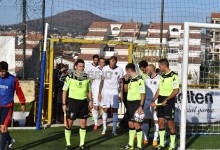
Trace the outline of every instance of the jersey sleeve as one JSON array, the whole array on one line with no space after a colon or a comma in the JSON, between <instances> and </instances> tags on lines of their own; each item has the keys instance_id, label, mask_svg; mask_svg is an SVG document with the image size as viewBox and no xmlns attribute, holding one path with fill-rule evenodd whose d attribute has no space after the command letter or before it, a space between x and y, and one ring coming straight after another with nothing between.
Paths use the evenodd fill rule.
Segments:
<instances>
[{"instance_id":1,"label":"jersey sleeve","mask_svg":"<svg viewBox=\"0 0 220 150\"><path fill-rule=\"evenodd\" d=\"M138 82L138 86L140 94L141 93L146 93L146 89L144 88L146 88L145 85L144 80L143 79L139 79Z\"/></svg>"},{"instance_id":2,"label":"jersey sleeve","mask_svg":"<svg viewBox=\"0 0 220 150\"><path fill-rule=\"evenodd\" d=\"M69 89L70 79L69 77L66 77L66 79L64 83L63 88L62 90L67 91Z\"/></svg>"},{"instance_id":3,"label":"jersey sleeve","mask_svg":"<svg viewBox=\"0 0 220 150\"><path fill-rule=\"evenodd\" d=\"M119 75L119 79L122 79L124 75L124 74L122 67Z\"/></svg>"},{"instance_id":4,"label":"jersey sleeve","mask_svg":"<svg viewBox=\"0 0 220 150\"><path fill-rule=\"evenodd\" d=\"M88 82L88 90L86 91L91 91L92 90L91 85L92 85L90 79Z\"/></svg>"},{"instance_id":5,"label":"jersey sleeve","mask_svg":"<svg viewBox=\"0 0 220 150\"><path fill-rule=\"evenodd\" d=\"M173 85L172 83L173 89L178 89L179 87L179 77L176 75L174 75L173 78Z\"/></svg>"},{"instance_id":6,"label":"jersey sleeve","mask_svg":"<svg viewBox=\"0 0 220 150\"><path fill-rule=\"evenodd\" d=\"M24 105L26 100L25 99L24 93L23 92L19 83L18 78L15 78L15 87L16 95L17 95L19 100L22 105Z\"/></svg>"}]
</instances>

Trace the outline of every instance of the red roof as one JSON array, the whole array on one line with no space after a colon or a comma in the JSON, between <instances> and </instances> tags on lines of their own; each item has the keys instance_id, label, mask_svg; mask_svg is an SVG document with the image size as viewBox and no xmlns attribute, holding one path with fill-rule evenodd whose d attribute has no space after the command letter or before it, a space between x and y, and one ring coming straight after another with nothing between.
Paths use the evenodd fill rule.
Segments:
<instances>
[{"instance_id":1,"label":"red roof","mask_svg":"<svg viewBox=\"0 0 220 150\"><path fill-rule=\"evenodd\" d=\"M108 33L104 32L89 32L85 35L88 36L103 36L103 37Z\"/></svg>"},{"instance_id":2,"label":"red roof","mask_svg":"<svg viewBox=\"0 0 220 150\"><path fill-rule=\"evenodd\" d=\"M163 28L164 30L168 30L170 25L181 25L181 30L183 27L183 23L163 23ZM149 29L160 29L160 23L150 23L149 25Z\"/></svg>"},{"instance_id":3,"label":"red roof","mask_svg":"<svg viewBox=\"0 0 220 150\"><path fill-rule=\"evenodd\" d=\"M39 40L43 39L43 35L39 33L28 33L27 36L26 40L29 41L41 41Z\"/></svg>"},{"instance_id":4,"label":"red roof","mask_svg":"<svg viewBox=\"0 0 220 150\"><path fill-rule=\"evenodd\" d=\"M142 25L142 23L138 22L93 22L90 26L89 28L109 28L111 24L119 24L123 25L121 27L121 29L140 29Z\"/></svg>"},{"instance_id":5,"label":"red roof","mask_svg":"<svg viewBox=\"0 0 220 150\"><path fill-rule=\"evenodd\" d=\"M38 47L40 45L32 44L26 44L26 49L32 49ZM15 49L23 49L23 44L19 44L21 45L17 45L16 44Z\"/></svg>"},{"instance_id":6,"label":"red roof","mask_svg":"<svg viewBox=\"0 0 220 150\"><path fill-rule=\"evenodd\" d=\"M135 34L132 32L120 32L118 36L119 37L136 37L140 34L137 32Z\"/></svg>"},{"instance_id":7,"label":"red roof","mask_svg":"<svg viewBox=\"0 0 220 150\"><path fill-rule=\"evenodd\" d=\"M220 13L214 12L215 13L211 13L211 17L212 19L215 18L220 18Z\"/></svg>"}]
</instances>

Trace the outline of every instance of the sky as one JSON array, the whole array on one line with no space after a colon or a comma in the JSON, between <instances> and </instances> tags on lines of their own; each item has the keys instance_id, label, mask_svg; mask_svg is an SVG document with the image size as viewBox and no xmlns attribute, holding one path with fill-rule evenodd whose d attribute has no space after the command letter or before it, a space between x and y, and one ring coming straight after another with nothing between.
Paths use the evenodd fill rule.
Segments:
<instances>
[{"instance_id":1,"label":"sky","mask_svg":"<svg viewBox=\"0 0 220 150\"><path fill-rule=\"evenodd\" d=\"M77 10L86 10L100 16L118 21L129 21L131 20L144 23L155 22L160 22L161 8L161 0L46 0L46 16L50 16L64 11L76 9ZM198 22L206 22L207 17L211 16L211 12L220 12L220 0L164 0L164 22L183 22L187 21ZM22 0L0 0L0 25L14 24L18 23L22 21ZM27 20L31 20L41 18L42 12L42 0L27 0L27 9L28 11Z\"/></svg>"}]
</instances>

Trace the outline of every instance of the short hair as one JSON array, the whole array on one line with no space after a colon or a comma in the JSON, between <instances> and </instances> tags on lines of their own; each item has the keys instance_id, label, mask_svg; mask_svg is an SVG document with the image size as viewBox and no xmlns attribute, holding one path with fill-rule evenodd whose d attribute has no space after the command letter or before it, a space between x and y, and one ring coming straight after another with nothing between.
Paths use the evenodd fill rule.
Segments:
<instances>
[{"instance_id":1,"label":"short hair","mask_svg":"<svg viewBox=\"0 0 220 150\"><path fill-rule=\"evenodd\" d=\"M114 59L117 63L117 57L115 56L111 56L109 60L110 60Z\"/></svg>"},{"instance_id":2,"label":"short hair","mask_svg":"<svg viewBox=\"0 0 220 150\"><path fill-rule=\"evenodd\" d=\"M167 59L165 58L163 58L159 60L158 63L162 64L168 67L169 67L169 63Z\"/></svg>"},{"instance_id":3,"label":"short hair","mask_svg":"<svg viewBox=\"0 0 220 150\"><path fill-rule=\"evenodd\" d=\"M101 59L105 61L105 58L104 57L100 57L99 60L101 60Z\"/></svg>"},{"instance_id":4,"label":"short hair","mask_svg":"<svg viewBox=\"0 0 220 150\"><path fill-rule=\"evenodd\" d=\"M148 64L146 60L143 60L139 62L139 68L144 67L142 68L146 68L148 65Z\"/></svg>"},{"instance_id":5,"label":"short hair","mask_svg":"<svg viewBox=\"0 0 220 150\"><path fill-rule=\"evenodd\" d=\"M4 61L1 61L0 64L0 70L3 70L8 71L8 63Z\"/></svg>"},{"instance_id":6,"label":"short hair","mask_svg":"<svg viewBox=\"0 0 220 150\"><path fill-rule=\"evenodd\" d=\"M79 59L75 62L74 66L76 66L80 63L81 63L85 64L84 60L80 59Z\"/></svg>"},{"instance_id":7,"label":"short hair","mask_svg":"<svg viewBox=\"0 0 220 150\"><path fill-rule=\"evenodd\" d=\"M126 70L130 70L129 69L135 72L136 71L135 66L133 63L128 63L125 68Z\"/></svg>"},{"instance_id":8,"label":"short hair","mask_svg":"<svg viewBox=\"0 0 220 150\"><path fill-rule=\"evenodd\" d=\"M93 59L98 58L99 60L99 56L96 54L97 55L93 55Z\"/></svg>"}]
</instances>

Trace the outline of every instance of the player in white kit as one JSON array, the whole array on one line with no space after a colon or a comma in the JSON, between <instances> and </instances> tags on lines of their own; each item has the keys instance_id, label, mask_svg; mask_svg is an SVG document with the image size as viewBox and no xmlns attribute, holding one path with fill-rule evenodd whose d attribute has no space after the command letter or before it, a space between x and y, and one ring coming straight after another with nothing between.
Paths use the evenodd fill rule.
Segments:
<instances>
[{"instance_id":1,"label":"player in white kit","mask_svg":"<svg viewBox=\"0 0 220 150\"><path fill-rule=\"evenodd\" d=\"M92 73L95 67L97 67L99 64L99 56L97 55L93 55L93 62L90 64L86 65L85 70L86 73L90 76Z\"/></svg>"},{"instance_id":2,"label":"player in white kit","mask_svg":"<svg viewBox=\"0 0 220 150\"><path fill-rule=\"evenodd\" d=\"M97 130L98 126L98 121L99 111L100 101L98 99L100 80L101 81L102 70L105 65L105 60L104 58L100 58L99 61L99 66L95 67L94 70L91 75L92 81L92 90L93 104L92 115L93 113L94 124L95 124L93 129L96 130Z\"/></svg>"},{"instance_id":3,"label":"player in white kit","mask_svg":"<svg viewBox=\"0 0 220 150\"><path fill-rule=\"evenodd\" d=\"M143 124L142 127L144 138L144 143L146 144L148 143L148 139L149 121L147 121L153 117L154 121L154 133L153 146L157 146L158 133L159 131L158 120L155 108L151 107L150 105L153 98L159 86L159 81L161 77L160 75L156 73L156 70L154 65L153 64L149 64L146 68L146 73L148 74L148 78L145 80L146 88L146 98L144 107L144 111L146 120Z\"/></svg>"},{"instance_id":4,"label":"player in white kit","mask_svg":"<svg viewBox=\"0 0 220 150\"><path fill-rule=\"evenodd\" d=\"M113 115L113 124L112 135L113 135L117 136L116 129L118 120L118 116L119 100L123 101L123 80L122 82L123 74L123 69L115 64L117 64L117 57L115 56L113 56L110 58L109 65L105 66L102 71L102 77L103 77L100 83L99 92L99 101L100 99L102 104L103 110L102 118L103 120L103 129L102 134L105 134L106 130L107 114L107 112L108 108L112 107ZM121 88L120 91L120 95L121 97L119 99L119 87Z\"/></svg>"}]
</instances>

